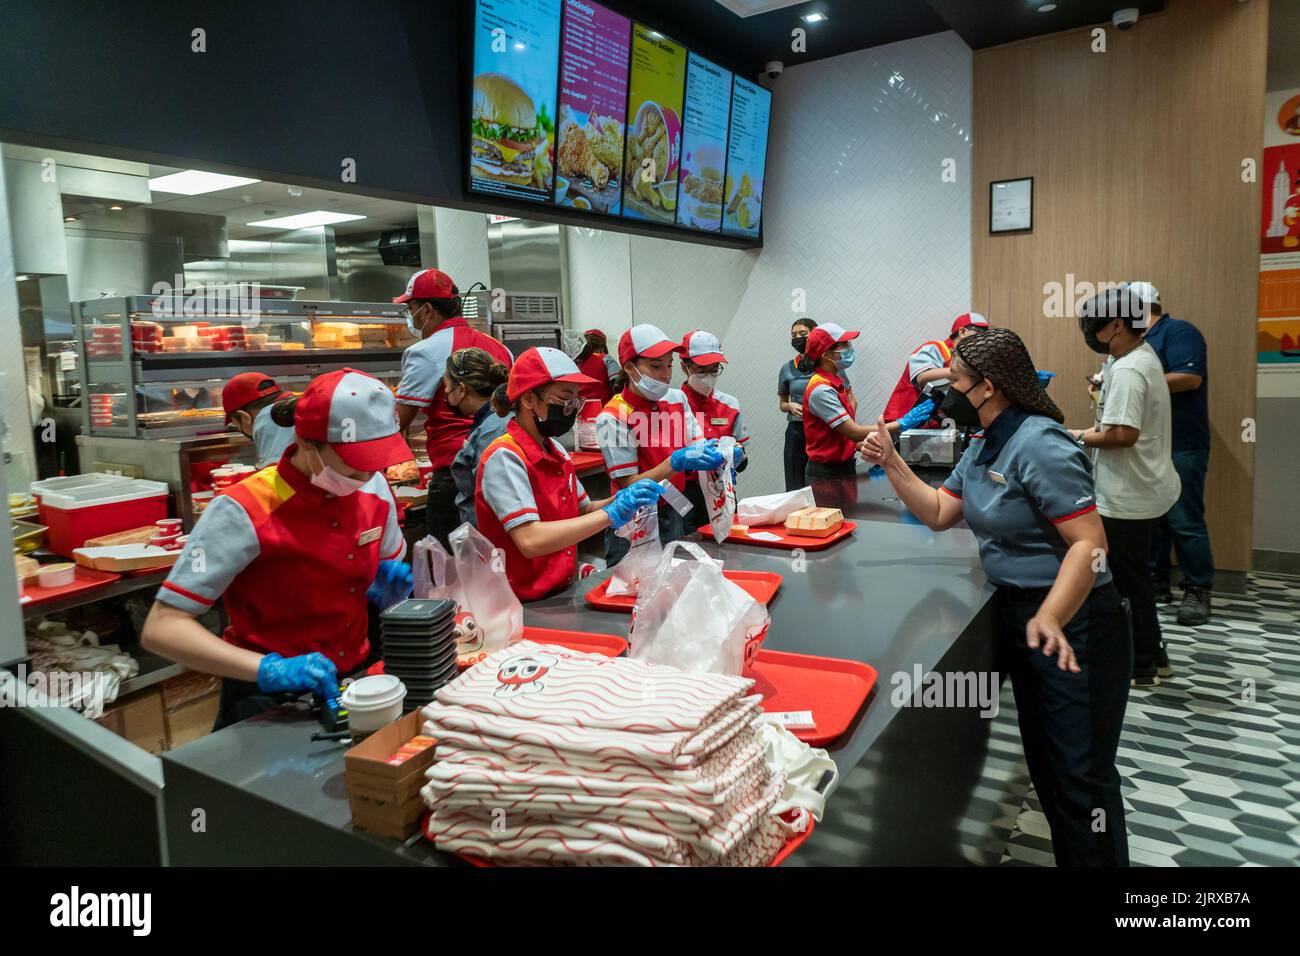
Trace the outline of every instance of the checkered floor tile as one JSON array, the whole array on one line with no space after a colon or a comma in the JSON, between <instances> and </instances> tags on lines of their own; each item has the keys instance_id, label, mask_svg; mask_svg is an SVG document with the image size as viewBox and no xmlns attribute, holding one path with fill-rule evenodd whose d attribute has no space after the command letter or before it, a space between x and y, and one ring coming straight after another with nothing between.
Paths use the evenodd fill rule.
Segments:
<instances>
[{"instance_id":1,"label":"checkered floor tile","mask_svg":"<svg viewBox=\"0 0 1300 956\"><path fill-rule=\"evenodd\" d=\"M1175 676L1152 690L1131 690L1118 760L1123 778L1132 866L1294 866L1300 863L1300 578L1258 573L1249 575L1247 595L1213 594L1214 615L1208 624L1193 629L1176 624L1177 603L1161 607L1161 625ZM1045 817L1031 787L1001 853L1000 865L1054 865ZM995 742L1017 741L1014 706L1008 684L993 732ZM1013 765L986 765L985 776L1027 775L1022 758ZM972 860L988 861L987 845L971 849Z\"/></svg>"}]
</instances>

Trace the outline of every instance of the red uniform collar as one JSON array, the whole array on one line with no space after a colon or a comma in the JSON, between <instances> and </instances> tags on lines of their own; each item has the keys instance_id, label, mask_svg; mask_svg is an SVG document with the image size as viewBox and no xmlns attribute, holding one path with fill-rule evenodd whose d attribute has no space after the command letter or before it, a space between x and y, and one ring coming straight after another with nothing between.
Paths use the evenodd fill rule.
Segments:
<instances>
[{"instance_id":1,"label":"red uniform collar","mask_svg":"<svg viewBox=\"0 0 1300 956\"><path fill-rule=\"evenodd\" d=\"M682 389L692 407L697 409L710 403L716 400L716 389L708 395L703 395L689 385L689 383L684 383Z\"/></svg>"},{"instance_id":2,"label":"red uniform collar","mask_svg":"<svg viewBox=\"0 0 1300 956\"><path fill-rule=\"evenodd\" d=\"M829 384L838 389L843 387L844 383L842 379L834 373L818 369L814 374L821 377Z\"/></svg>"},{"instance_id":3,"label":"red uniform collar","mask_svg":"<svg viewBox=\"0 0 1300 956\"><path fill-rule=\"evenodd\" d=\"M621 393L624 401L635 411L639 411L644 412L657 410L659 402L653 402L643 396L630 382Z\"/></svg>"},{"instance_id":4,"label":"red uniform collar","mask_svg":"<svg viewBox=\"0 0 1300 956\"><path fill-rule=\"evenodd\" d=\"M507 432L524 454L529 463L535 465L543 458L557 460L559 456L553 453L553 448L544 448L527 433L518 422L517 419L512 418L507 424Z\"/></svg>"},{"instance_id":5,"label":"red uniform collar","mask_svg":"<svg viewBox=\"0 0 1300 956\"><path fill-rule=\"evenodd\" d=\"M295 494L303 495L307 499L321 501L326 497L326 493L310 482L310 476L303 473L292 462L292 458L298 447L295 443L286 449L276 467L278 476L283 480L294 490Z\"/></svg>"},{"instance_id":6,"label":"red uniform collar","mask_svg":"<svg viewBox=\"0 0 1300 956\"><path fill-rule=\"evenodd\" d=\"M447 328L468 327L467 321L462 317L452 317L444 320L435 327L429 334L431 336L437 332Z\"/></svg>"}]
</instances>

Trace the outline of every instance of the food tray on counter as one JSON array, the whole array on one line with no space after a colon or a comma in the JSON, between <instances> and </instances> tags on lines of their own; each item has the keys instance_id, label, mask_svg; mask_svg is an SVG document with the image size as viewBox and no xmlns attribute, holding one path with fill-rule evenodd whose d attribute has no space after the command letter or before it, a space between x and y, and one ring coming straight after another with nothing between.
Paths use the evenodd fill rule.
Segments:
<instances>
[{"instance_id":1,"label":"food tray on counter","mask_svg":"<svg viewBox=\"0 0 1300 956\"><path fill-rule=\"evenodd\" d=\"M759 603L765 605L770 604L780 587L783 579L779 573L770 572L731 570L724 570L723 575L748 593ZM635 596L624 595L611 597L607 595L609 578L585 593L585 599L587 604L594 608L612 611L631 612L635 604Z\"/></svg>"},{"instance_id":2,"label":"food tray on counter","mask_svg":"<svg viewBox=\"0 0 1300 956\"><path fill-rule=\"evenodd\" d=\"M797 548L807 551L822 550L849 535L856 529L857 523L846 519L838 530L826 537L816 537L791 533L782 525L749 526L747 531L732 531L723 543L743 543L763 547L792 550ZM753 532L764 532L777 536L779 540L773 541L751 538ZM712 538L712 528L706 525L696 529L702 536L708 538Z\"/></svg>"},{"instance_id":3,"label":"food tray on counter","mask_svg":"<svg viewBox=\"0 0 1300 956\"><path fill-rule=\"evenodd\" d=\"M77 565L75 569L75 576L72 583L55 587L42 587L38 584L26 585L19 602L23 607L36 606L70 595L100 588L119 580L122 576L116 573L91 569Z\"/></svg>"},{"instance_id":4,"label":"food tray on counter","mask_svg":"<svg viewBox=\"0 0 1300 956\"><path fill-rule=\"evenodd\" d=\"M813 746L825 746L838 738L850 728L863 708L877 680L877 670L862 662L770 650L759 649L742 674L756 681L752 692L763 695L763 710L768 713L811 711L816 726L812 728L788 728L797 738Z\"/></svg>"}]
</instances>

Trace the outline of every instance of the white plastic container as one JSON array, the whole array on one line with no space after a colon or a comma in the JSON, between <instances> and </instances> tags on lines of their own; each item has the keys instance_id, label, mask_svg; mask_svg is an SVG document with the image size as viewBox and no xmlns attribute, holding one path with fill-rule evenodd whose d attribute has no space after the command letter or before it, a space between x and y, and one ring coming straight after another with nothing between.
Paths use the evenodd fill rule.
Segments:
<instances>
[{"instance_id":1,"label":"white plastic container","mask_svg":"<svg viewBox=\"0 0 1300 956\"><path fill-rule=\"evenodd\" d=\"M401 717L406 687L397 677L385 674L363 677L350 684L344 691L341 698L343 706L348 712L349 729L359 734L372 733Z\"/></svg>"},{"instance_id":2,"label":"white plastic container","mask_svg":"<svg viewBox=\"0 0 1300 956\"><path fill-rule=\"evenodd\" d=\"M44 588L51 588L69 585L74 582L76 566L71 563L61 563L42 566L38 573L38 584Z\"/></svg>"}]
</instances>

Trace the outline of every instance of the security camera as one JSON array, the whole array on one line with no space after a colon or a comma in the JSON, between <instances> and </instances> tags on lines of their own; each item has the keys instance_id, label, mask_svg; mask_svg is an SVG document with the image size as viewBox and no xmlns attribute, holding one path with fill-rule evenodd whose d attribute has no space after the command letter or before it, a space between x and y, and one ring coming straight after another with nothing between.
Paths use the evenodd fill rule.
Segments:
<instances>
[{"instance_id":1,"label":"security camera","mask_svg":"<svg viewBox=\"0 0 1300 956\"><path fill-rule=\"evenodd\" d=\"M783 72L784 66L783 61L768 61L765 66L765 72L768 78L774 80Z\"/></svg>"},{"instance_id":2,"label":"security camera","mask_svg":"<svg viewBox=\"0 0 1300 956\"><path fill-rule=\"evenodd\" d=\"M1115 27L1122 31L1130 30L1137 23L1140 13L1139 9L1135 7L1116 9L1112 16L1112 22Z\"/></svg>"}]
</instances>

